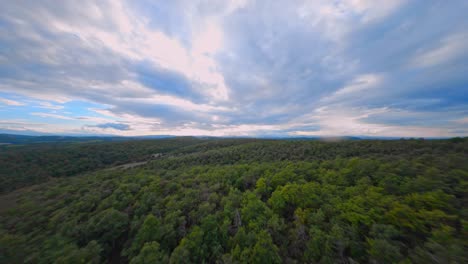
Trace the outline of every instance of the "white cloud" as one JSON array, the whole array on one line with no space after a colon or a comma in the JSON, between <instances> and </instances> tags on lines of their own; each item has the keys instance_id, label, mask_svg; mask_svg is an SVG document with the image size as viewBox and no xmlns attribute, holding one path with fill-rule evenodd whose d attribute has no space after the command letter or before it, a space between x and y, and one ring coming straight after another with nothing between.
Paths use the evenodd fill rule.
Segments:
<instances>
[{"instance_id":1,"label":"white cloud","mask_svg":"<svg viewBox=\"0 0 468 264\"><path fill-rule=\"evenodd\" d=\"M178 1L159 6L168 16L152 16L154 5L140 14L131 1L59 1L51 9L46 3L32 2L25 5L17 1L4 2L0 18L8 27L0 27L0 43L9 48L7 53L0 54L1 70L14 75L0 77L0 91L30 96L45 102L20 100L34 106L55 110L63 109L62 103L75 100L93 102L105 109L96 110L101 116L73 116L74 104L66 105L70 112L33 113L46 118L77 121L66 131L85 129L87 133L105 133L96 124L112 123L129 125L126 131L115 130L111 133L126 135L164 134L183 135L253 135L276 132L299 134L368 134L398 132L412 134L424 129L416 126L383 125L376 119L365 119L376 111L387 111L387 105L397 104L403 108L434 107L437 113L445 103L460 104L452 98L463 93L450 86L453 80L434 82L434 68L408 72L408 57L414 67L450 66L449 62L459 59L461 67L449 72L462 84L466 79L460 73L465 67L464 58L467 40L466 34L452 34L466 26L460 21L445 19L460 6L452 4L445 10L434 8L442 5L416 3L406 10L393 17L406 1L345 0L341 1L316 0L299 2L281 1L276 2L235 0L229 1ZM464 124L459 113L444 119L454 126ZM448 132L444 128L425 129L433 134ZM450 36L432 44L435 34ZM445 96L437 90L436 86L448 90ZM397 124L399 120L386 117L389 123ZM406 124L418 123L405 119ZM406 16L406 11L412 11L412 16ZM429 21L435 28L428 29Z\"/></svg>"},{"instance_id":2,"label":"white cloud","mask_svg":"<svg viewBox=\"0 0 468 264\"><path fill-rule=\"evenodd\" d=\"M52 90L50 91L46 89L42 90L37 90L37 83L22 80L2 79L6 82L4 84L0 83L0 90L6 92L14 92L20 94L25 95L29 97L38 99L43 100L52 101L60 103L64 103L70 101L70 97L64 94L60 94Z\"/></svg>"},{"instance_id":3,"label":"white cloud","mask_svg":"<svg viewBox=\"0 0 468 264\"><path fill-rule=\"evenodd\" d=\"M217 22L213 20L206 23L206 26L204 30L194 37L192 48L193 52L198 55L209 54L213 54L217 52L221 48L223 44L223 33Z\"/></svg>"},{"instance_id":4,"label":"white cloud","mask_svg":"<svg viewBox=\"0 0 468 264\"><path fill-rule=\"evenodd\" d=\"M154 95L147 98L123 98L117 99L117 101L128 102L139 104L158 105L166 105L174 107L180 110L189 111L203 112L220 111L228 111L232 109L220 106L213 106L205 104L196 104L188 100L182 99L174 96L166 95Z\"/></svg>"},{"instance_id":5,"label":"white cloud","mask_svg":"<svg viewBox=\"0 0 468 264\"><path fill-rule=\"evenodd\" d=\"M407 0L394 0L386 1L364 0L347 0L349 1L342 1L348 4L345 4L346 8L350 7L355 13L360 15L362 22L367 23L371 23L382 19L386 17L391 14L404 4Z\"/></svg>"},{"instance_id":6,"label":"white cloud","mask_svg":"<svg viewBox=\"0 0 468 264\"><path fill-rule=\"evenodd\" d=\"M348 34L357 29L363 25L380 21L394 12L407 1L401 0L383 1L363 0L345 0L339 1L317 0L307 1L297 9L297 13L300 18L307 19L312 27L323 33L323 35L332 40L339 41Z\"/></svg>"},{"instance_id":7,"label":"white cloud","mask_svg":"<svg viewBox=\"0 0 468 264\"><path fill-rule=\"evenodd\" d=\"M206 104L196 104L189 100L178 97L177 96L161 94L137 82L129 80L125 80L110 88L107 83L94 83L86 85L89 88L93 89L97 92L107 93L110 97L112 94L113 101L139 104L156 105L166 105L186 111L208 112L213 111L226 111L233 110L226 107Z\"/></svg>"},{"instance_id":8,"label":"white cloud","mask_svg":"<svg viewBox=\"0 0 468 264\"><path fill-rule=\"evenodd\" d=\"M320 130L316 131L302 131L300 130L291 132L290 135L301 136L347 136L351 135L358 136L377 136L400 137L446 137L453 136L451 127L433 127L411 126L383 124L373 123L362 121L370 116L388 113L396 110L384 107L384 108L367 109L365 108L347 108L343 109L330 107L323 107L318 109L308 116L309 120L314 120L316 124L320 126Z\"/></svg>"},{"instance_id":9,"label":"white cloud","mask_svg":"<svg viewBox=\"0 0 468 264\"><path fill-rule=\"evenodd\" d=\"M123 3L119 1L108 1L109 11L100 13L115 24L117 31L111 31L99 25L89 24L84 25L55 18L49 23L59 33L64 33L76 35L85 43L104 46L130 59L141 61L148 60L156 65L165 69L178 72L190 79L201 84L201 88L197 92L210 96L212 100L228 100L228 89L224 81L224 77L218 71L216 63L212 57L222 47L223 39L223 34L217 20L211 17L202 22L200 28L193 36L191 49L185 47L180 41L150 27L147 21L132 13L130 9ZM94 10L103 10L96 6L92 6Z\"/></svg>"},{"instance_id":10,"label":"white cloud","mask_svg":"<svg viewBox=\"0 0 468 264\"><path fill-rule=\"evenodd\" d=\"M91 108L87 110L89 110L97 113L101 115L109 117L111 119L91 117L84 118L97 123L117 122L130 125L131 130L125 132L128 134L137 135L146 135L156 133L161 127L162 122L159 118L155 117L147 118L149 117L142 117L138 115L125 113L118 114L113 112L108 109L99 109ZM99 129L97 128L91 128L94 129Z\"/></svg>"},{"instance_id":11,"label":"white cloud","mask_svg":"<svg viewBox=\"0 0 468 264\"><path fill-rule=\"evenodd\" d=\"M94 116L74 116L70 113L67 115L52 113L37 112L33 112L29 115L38 116L44 118L49 118L67 120L73 120L81 123L85 122L89 124L108 123L110 123L115 122L115 118L109 118ZM131 120L135 120L135 116L130 118L126 117L128 118L121 118L124 119ZM137 121L139 119L137 118L136 118Z\"/></svg>"},{"instance_id":12,"label":"white cloud","mask_svg":"<svg viewBox=\"0 0 468 264\"><path fill-rule=\"evenodd\" d=\"M308 118L314 121L320 126L320 131L312 131L310 135L329 135L333 136L348 135L365 135L377 133L382 127L378 125L366 124L360 121L361 119L373 114L380 113L387 110L386 108L369 110L361 109L342 109L330 107L322 107L315 110ZM303 136L305 134L301 132Z\"/></svg>"},{"instance_id":13,"label":"white cloud","mask_svg":"<svg viewBox=\"0 0 468 264\"><path fill-rule=\"evenodd\" d=\"M1 103L11 106L21 106L25 105L24 103L17 101L4 98L0 98L0 103Z\"/></svg>"},{"instance_id":14,"label":"white cloud","mask_svg":"<svg viewBox=\"0 0 468 264\"><path fill-rule=\"evenodd\" d=\"M39 102L39 107L42 108L56 110L63 109L64 107L63 105L59 105L53 104L49 102Z\"/></svg>"},{"instance_id":15,"label":"white cloud","mask_svg":"<svg viewBox=\"0 0 468 264\"><path fill-rule=\"evenodd\" d=\"M248 5L248 0L228 0L227 13L230 13L236 11L237 9L241 9Z\"/></svg>"},{"instance_id":16,"label":"white cloud","mask_svg":"<svg viewBox=\"0 0 468 264\"><path fill-rule=\"evenodd\" d=\"M468 33L459 33L457 34L451 35L445 38L440 41L439 45L432 49L419 51L417 55L410 60L410 65L414 67L428 67L440 65L451 61L455 59L464 54L467 55L468 45Z\"/></svg>"},{"instance_id":17,"label":"white cloud","mask_svg":"<svg viewBox=\"0 0 468 264\"><path fill-rule=\"evenodd\" d=\"M99 117L93 116L78 116L73 118L76 120L86 122L89 124L96 123L110 123L115 121L114 119L108 118Z\"/></svg>"},{"instance_id":18,"label":"white cloud","mask_svg":"<svg viewBox=\"0 0 468 264\"><path fill-rule=\"evenodd\" d=\"M346 99L346 97L354 97L359 96L360 93L369 89L374 88L381 84L383 80L383 76L378 74L363 74L365 75L360 75L356 77L346 86L339 89L329 96L325 97L320 100L323 102L327 102L339 99Z\"/></svg>"},{"instance_id":19,"label":"white cloud","mask_svg":"<svg viewBox=\"0 0 468 264\"><path fill-rule=\"evenodd\" d=\"M37 116L45 118L50 118L66 120L75 120L75 118L62 115L50 113L36 112L32 112L31 115L36 116Z\"/></svg>"},{"instance_id":20,"label":"white cloud","mask_svg":"<svg viewBox=\"0 0 468 264\"><path fill-rule=\"evenodd\" d=\"M454 120L454 122L461 124L468 124L468 117L463 117L465 118L462 118Z\"/></svg>"},{"instance_id":21,"label":"white cloud","mask_svg":"<svg viewBox=\"0 0 468 264\"><path fill-rule=\"evenodd\" d=\"M14 119L12 120L0 120L0 128L2 129L16 131L31 131L43 133L48 133L65 134L74 133L78 134L82 133L81 129L77 129L76 126L68 124L52 124L48 122L43 123L33 122L29 121L31 120Z\"/></svg>"}]
</instances>

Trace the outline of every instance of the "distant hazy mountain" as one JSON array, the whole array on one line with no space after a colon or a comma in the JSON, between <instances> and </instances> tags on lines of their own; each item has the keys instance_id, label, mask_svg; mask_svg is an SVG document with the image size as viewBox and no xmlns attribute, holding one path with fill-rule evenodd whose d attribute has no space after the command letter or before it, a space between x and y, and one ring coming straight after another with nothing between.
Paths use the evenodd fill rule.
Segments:
<instances>
[{"instance_id":1,"label":"distant hazy mountain","mask_svg":"<svg viewBox=\"0 0 468 264\"><path fill-rule=\"evenodd\" d=\"M26 131L22 135L11 133L1 133L5 131L0 130L0 145L11 144L49 143L58 142L79 142L102 141L121 141L130 140L153 139L159 139L177 137L170 135L152 135L128 137L123 136L101 135L91 135L87 136L83 135L57 135L39 134L29 133ZM298 137L290 136L268 135L262 135L264 136L248 137L224 137L202 136L198 136L195 138L206 139L235 138L253 138L287 140L310 140L333 141L356 140L372 139L377 140L390 140L401 139L398 137L381 137L359 136L302 136Z\"/></svg>"},{"instance_id":2,"label":"distant hazy mountain","mask_svg":"<svg viewBox=\"0 0 468 264\"><path fill-rule=\"evenodd\" d=\"M20 144L41 143L64 142L76 142L99 141L117 141L128 140L128 138L122 137L101 137L97 136L87 137L62 136L36 136L24 135L4 134L0 134L0 144Z\"/></svg>"}]
</instances>

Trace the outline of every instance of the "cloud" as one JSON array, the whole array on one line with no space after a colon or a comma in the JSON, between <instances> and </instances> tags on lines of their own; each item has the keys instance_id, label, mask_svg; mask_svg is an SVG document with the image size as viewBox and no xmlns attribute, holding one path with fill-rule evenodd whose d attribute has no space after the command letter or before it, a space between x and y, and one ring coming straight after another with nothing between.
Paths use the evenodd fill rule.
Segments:
<instances>
[{"instance_id":1,"label":"cloud","mask_svg":"<svg viewBox=\"0 0 468 264\"><path fill-rule=\"evenodd\" d=\"M64 107L63 105L59 105L53 104L49 102L39 102L39 107L41 108L55 110L63 109Z\"/></svg>"},{"instance_id":2,"label":"cloud","mask_svg":"<svg viewBox=\"0 0 468 264\"><path fill-rule=\"evenodd\" d=\"M468 117L464 117L456 120L454 120L454 122L462 124L468 124Z\"/></svg>"},{"instance_id":3,"label":"cloud","mask_svg":"<svg viewBox=\"0 0 468 264\"><path fill-rule=\"evenodd\" d=\"M34 112L30 115L37 116L44 118L50 118L66 120L74 120L74 118L57 114L51 113Z\"/></svg>"},{"instance_id":4,"label":"cloud","mask_svg":"<svg viewBox=\"0 0 468 264\"><path fill-rule=\"evenodd\" d=\"M390 15L403 5L406 1L397 0L382 2L377 2L370 0L329 1L316 0L314 1L306 1L297 9L297 13L300 18L305 19L309 22L311 26L324 33L326 37L334 41L339 41L347 35L354 31L354 27L359 27L378 22L386 17Z\"/></svg>"},{"instance_id":5,"label":"cloud","mask_svg":"<svg viewBox=\"0 0 468 264\"><path fill-rule=\"evenodd\" d=\"M17 130L18 133L25 132L29 133L34 132L41 134L84 134L84 131L82 129L78 129L74 126L67 124L52 124L48 122L40 123L41 122L36 122L29 120L14 119L10 120L0 120L0 126L2 130L8 130L10 134Z\"/></svg>"},{"instance_id":6,"label":"cloud","mask_svg":"<svg viewBox=\"0 0 468 264\"><path fill-rule=\"evenodd\" d=\"M96 127L104 129L110 128L118 130L123 130L121 131L129 130L130 128L130 126L126 124L116 123L102 123L104 124L99 124L94 127Z\"/></svg>"},{"instance_id":7,"label":"cloud","mask_svg":"<svg viewBox=\"0 0 468 264\"><path fill-rule=\"evenodd\" d=\"M440 41L439 45L433 48L419 52L411 61L411 65L418 67L429 67L438 65L450 62L452 60L468 55L466 51L468 50L468 32L459 34L451 35L447 37Z\"/></svg>"},{"instance_id":8,"label":"cloud","mask_svg":"<svg viewBox=\"0 0 468 264\"><path fill-rule=\"evenodd\" d=\"M178 72L203 85L205 89L198 91L215 100L227 100L227 88L221 75L216 72L216 64L211 57L220 47L222 42L222 33L215 22L205 21L205 29L197 34L193 41L191 49L183 46L181 42L159 31L151 29L146 22L133 13L122 1L108 1L111 11L107 16L118 30L111 33L105 28L89 24L84 26L61 20L53 20L51 26L59 32L76 35L83 42L100 44L112 51L132 60L148 60L156 65L165 69Z\"/></svg>"},{"instance_id":9,"label":"cloud","mask_svg":"<svg viewBox=\"0 0 468 264\"><path fill-rule=\"evenodd\" d=\"M384 116L391 115L398 111L396 109L382 108L367 109L369 108L336 109L322 108L315 112L311 117L321 129L317 131L294 131L290 133L291 135L302 136L341 136L345 135L366 136L408 137L441 137L454 136L453 131L453 127L447 127L435 125L424 125L423 123L415 124L408 124L402 125L402 120L399 118L397 123L381 121L383 119L372 119L376 116ZM428 116L425 117L427 122Z\"/></svg>"},{"instance_id":10,"label":"cloud","mask_svg":"<svg viewBox=\"0 0 468 264\"><path fill-rule=\"evenodd\" d=\"M24 103L17 101L4 98L0 98L0 103L10 106L21 106L25 105Z\"/></svg>"},{"instance_id":11,"label":"cloud","mask_svg":"<svg viewBox=\"0 0 468 264\"><path fill-rule=\"evenodd\" d=\"M30 12L20 8L20 4L11 3L5 8L16 13L21 17L32 20L54 38L48 40L45 34L41 35L34 27L30 27L17 19L7 16L3 17L6 23L24 33L17 36L23 45L33 49L26 51L26 47L20 47L19 52L10 56L16 56L15 61L35 59L46 65L45 71L56 66L62 66L58 73L65 74L67 80L60 81L60 85L72 86L74 82L83 80L100 81L115 82L115 78L119 78L116 74L121 72L120 78L130 77L126 74L123 63L146 60L155 65L164 69L177 72L198 83L200 88L198 92L205 95L211 100L222 100L227 98L227 88L223 82L223 77L216 73L216 64L210 56L218 49L218 45L207 45L207 38L221 35L215 25L208 27L208 31L199 32L199 37L195 39L196 49L189 49L176 39L171 38L162 32L150 28L145 21L134 14L123 2L113 1L97 4L87 0L78 7L84 12L74 12L71 3L64 3L53 9L44 9L40 6L31 5L30 9L41 10L41 16L48 18L39 20ZM102 72L102 66L118 70L112 73L97 77L95 72ZM21 91L21 84L14 82L9 88L16 87ZM79 64L81 71L70 68ZM204 48L200 50L200 43Z\"/></svg>"},{"instance_id":12,"label":"cloud","mask_svg":"<svg viewBox=\"0 0 468 264\"><path fill-rule=\"evenodd\" d=\"M468 82L468 59L466 5L463 1L453 1L448 4L437 1L392 1L380 2L364 0L312 1L146 1L51 1L39 2L7 1L0 12L0 89L2 118L26 128L58 132L133 135L155 134L198 135L351 135L404 135L449 136L465 133L464 123L452 121L464 119L468 115L466 86ZM19 108L7 97L14 98L14 102L29 105ZM100 124L123 124L122 129ZM45 114L37 108L49 109Z\"/></svg>"},{"instance_id":13,"label":"cloud","mask_svg":"<svg viewBox=\"0 0 468 264\"><path fill-rule=\"evenodd\" d=\"M332 95L322 98L321 101L330 101L339 99L343 99L343 97L352 97L361 96L362 92L367 92L368 89L374 88L379 85L382 81L383 77L379 75L375 74L367 74L361 75L356 77L348 84L342 88L338 89Z\"/></svg>"}]
</instances>

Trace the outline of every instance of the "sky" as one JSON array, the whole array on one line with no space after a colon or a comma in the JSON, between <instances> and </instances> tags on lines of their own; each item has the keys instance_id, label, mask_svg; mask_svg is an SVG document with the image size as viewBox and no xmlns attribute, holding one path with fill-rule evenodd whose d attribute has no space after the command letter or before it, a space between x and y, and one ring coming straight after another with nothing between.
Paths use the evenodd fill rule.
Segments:
<instances>
[{"instance_id":1,"label":"sky","mask_svg":"<svg viewBox=\"0 0 468 264\"><path fill-rule=\"evenodd\" d=\"M390 137L443 137L468 136L468 0L384 0L318 0L304 1L192 0L152 1L98 0L68 0L16 1L0 0L0 133L84 135L118 135L127 136L150 135L241 136L367 136Z\"/></svg>"}]
</instances>

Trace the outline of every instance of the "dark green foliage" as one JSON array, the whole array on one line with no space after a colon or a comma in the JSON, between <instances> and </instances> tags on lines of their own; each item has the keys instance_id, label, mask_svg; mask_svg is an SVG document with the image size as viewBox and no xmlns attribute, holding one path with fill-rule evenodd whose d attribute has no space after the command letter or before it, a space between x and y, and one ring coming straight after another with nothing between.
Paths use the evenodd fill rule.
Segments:
<instances>
[{"instance_id":1,"label":"dark green foliage","mask_svg":"<svg viewBox=\"0 0 468 264\"><path fill-rule=\"evenodd\" d=\"M306 141L240 140L187 140L187 144L175 141L168 143L167 156L137 168L122 170L102 170L73 177L57 178L43 184L4 194L0 214L0 263L290 263L467 263L468 219L467 201L468 179L468 152L466 139L429 141L415 140L385 141L350 141L330 143ZM118 151L122 142L110 149Z\"/></svg>"},{"instance_id":2,"label":"dark green foliage","mask_svg":"<svg viewBox=\"0 0 468 264\"><path fill-rule=\"evenodd\" d=\"M51 177L61 177L72 176L81 173L101 168L137 161L148 160L153 153L166 153L181 147L185 147L192 144L197 144L204 141L189 137L187 138L175 138L155 140L124 141L120 142L68 143L36 144L21 146L8 146L0 149L0 192L10 191L18 188L47 181Z\"/></svg>"},{"instance_id":3,"label":"dark green foliage","mask_svg":"<svg viewBox=\"0 0 468 264\"><path fill-rule=\"evenodd\" d=\"M161 251L159 247L159 243L158 243L154 241L152 242L145 243L141 250L139 254L131 260L131 264L140 264L161 263L167 263L168 261L168 257L162 252Z\"/></svg>"}]
</instances>

